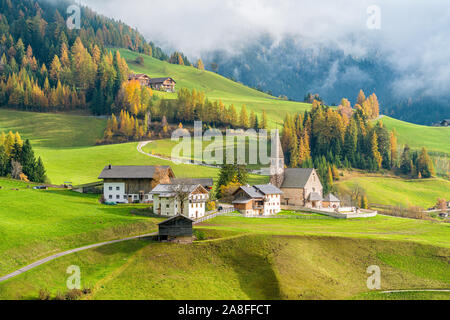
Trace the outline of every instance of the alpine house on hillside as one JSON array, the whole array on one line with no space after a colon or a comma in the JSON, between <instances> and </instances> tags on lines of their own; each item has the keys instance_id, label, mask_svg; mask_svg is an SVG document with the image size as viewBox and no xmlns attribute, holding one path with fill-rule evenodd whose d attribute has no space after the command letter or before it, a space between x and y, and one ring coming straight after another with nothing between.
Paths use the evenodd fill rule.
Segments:
<instances>
[{"instance_id":1,"label":"alpine house on hillside","mask_svg":"<svg viewBox=\"0 0 450 320\"><path fill-rule=\"evenodd\" d=\"M103 179L103 193L105 201L119 203L146 203L152 200L150 192L151 192L155 184L164 181L170 182L170 179L175 178L175 176L172 170L169 166L116 166L108 165L103 170L98 179Z\"/></svg>"}]
</instances>

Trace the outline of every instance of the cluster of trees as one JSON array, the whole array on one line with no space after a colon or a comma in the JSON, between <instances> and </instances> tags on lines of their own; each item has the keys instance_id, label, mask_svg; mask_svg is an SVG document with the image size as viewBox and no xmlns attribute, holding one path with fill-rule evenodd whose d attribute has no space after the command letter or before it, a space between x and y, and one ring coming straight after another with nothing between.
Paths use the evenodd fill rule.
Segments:
<instances>
[{"instance_id":1,"label":"cluster of trees","mask_svg":"<svg viewBox=\"0 0 450 320\"><path fill-rule=\"evenodd\" d=\"M104 139L98 143L110 143L131 141L132 140L136 141L151 137L150 124L150 113L146 114L144 120L140 120L136 117L125 110L121 110L119 117L116 117L113 113L107 123L107 127L104 133Z\"/></svg>"},{"instance_id":2,"label":"cluster of trees","mask_svg":"<svg viewBox=\"0 0 450 320\"><path fill-rule=\"evenodd\" d=\"M14 134L10 131L7 135L3 131L0 135L0 176L6 177L10 177L14 179L42 183L46 181L46 172L41 158L36 159L31 144L29 140L23 141L18 131Z\"/></svg>"},{"instance_id":3,"label":"cluster of trees","mask_svg":"<svg viewBox=\"0 0 450 320\"><path fill-rule=\"evenodd\" d=\"M378 110L375 95L363 100L364 107L351 108L345 98L337 111L315 100L311 110L293 117L289 115L285 118L281 140L282 145L285 155L286 163L291 167L315 167L321 176L322 180L326 184L325 188L331 190L333 182L337 177L335 168L356 168L375 172L381 169L393 169L400 168L403 173L411 176L427 178L434 175L433 163L424 148L421 153L412 153L407 146L399 158L398 145L395 131L388 131L380 120L374 125L368 120L379 117L373 110Z\"/></svg>"},{"instance_id":4,"label":"cluster of trees","mask_svg":"<svg viewBox=\"0 0 450 320\"><path fill-rule=\"evenodd\" d=\"M187 88L183 88L178 91L178 96L176 100L168 100L164 99L160 101L159 106L152 107L152 115L157 119L162 119L164 114L167 120L172 123L192 123L199 120L208 125L215 127L226 127L250 129L248 128L263 129L267 128L267 116L264 110L260 119L252 110L249 115L245 105L243 105L238 115L236 107L232 104L228 107L221 101L209 101L206 97L204 92L194 89L190 92Z\"/></svg>"},{"instance_id":5,"label":"cluster of trees","mask_svg":"<svg viewBox=\"0 0 450 320\"><path fill-rule=\"evenodd\" d=\"M245 166L241 165L233 165L227 164L222 166L220 172L219 177L216 188L216 197L225 201L230 200L233 193L241 186L247 184L248 178L248 173Z\"/></svg>"},{"instance_id":6,"label":"cluster of trees","mask_svg":"<svg viewBox=\"0 0 450 320\"><path fill-rule=\"evenodd\" d=\"M136 80L131 80L133 81L124 82L120 91L116 99L116 105L121 107L129 112L131 115L136 116L144 117L147 113L151 105L153 94L152 89L146 86L141 86L140 82Z\"/></svg>"},{"instance_id":7,"label":"cluster of trees","mask_svg":"<svg viewBox=\"0 0 450 320\"><path fill-rule=\"evenodd\" d=\"M54 2L31 0L18 1L0 0L0 103L28 110L40 111L63 110L91 107L94 114L105 114L118 113L122 108L116 98L124 82L128 81L128 65L118 52L113 55L106 47L122 47L169 61L169 57L151 43L146 42L143 36L125 24L98 15L86 7L81 7L82 22L81 29L69 30L66 25L65 13L71 1Z\"/></svg>"},{"instance_id":8,"label":"cluster of trees","mask_svg":"<svg viewBox=\"0 0 450 320\"><path fill-rule=\"evenodd\" d=\"M93 112L97 114L104 114L111 113L115 98L123 83L128 80L128 65L117 51L113 57L111 52L100 49L96 44L87 49L79 36L70 48L66 40L62 38L60 53L54 56L50 64L38 65L38 61L34 55L30 44L25 52L24 42L20 38L15 42L10 35L7 39L4 34L0 41L0 63L3 67L0 79L0 104L7 104L14 107L38 111L63 110L70 110L78 108L86 108L87 103L91 102Z\"/></svg>"},{"instance_id":9,"label":"cluster of trees","mask_svg":"<svg viewBox=\"0 0 450 320\"><path fill-rule=\"evenodd\" d=\"M375 119L379 117L380 113L380 106L376 94L374 93L368 97L366 97L364 91L360 89L357 99L356 104L352 107L350 102L347 98L342 99L341 104L337 107L341 114L345 114L348 118L353 114L355 110L360 110L364 116L368 119Z\"/></svg>"},{"instance_id":10,"label":"cluster of trees","mask_svg":"<svg viewBox=\"0 0 450 320\"><path fill-rule=\"evenodd\" d=\"M416 151L412 151L408 145L405 145L400 161L400 169L403 174L408 175L415 178L429 178L436 175L434 166L432 161L425 148L422 148L421 152Z\"/></svg>"}]
</instances>

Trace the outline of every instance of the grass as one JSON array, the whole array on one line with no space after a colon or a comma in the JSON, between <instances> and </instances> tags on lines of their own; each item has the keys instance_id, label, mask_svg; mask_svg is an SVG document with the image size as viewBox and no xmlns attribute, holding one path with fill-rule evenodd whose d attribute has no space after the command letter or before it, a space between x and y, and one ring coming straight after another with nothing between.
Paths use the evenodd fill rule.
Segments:
<instances>
[{"instance_id":1,"label":"grass","mask_svg":"<svg viewBox=\"0 0 450 320\"><path fill-rule=\"evenodd\" d=\"M275 127L281 124L286 114L291 113L299 113L311 108L309 104L281 100L238 83L223 77L215 73L207 71L201 71L196 68L170 64L153 58L123 49L119 52L126 60L132 70L138 73L145 73L152 77L162 77L166 76L174 78L177 83L177 88L197 89L205 92L209 100L221 100L227 105L234 104L239 112L242 105L246 105L248 112L253 109L261 120L262 109L266 110L270 127ZM138 56L142 56L144 60L144 65L139 65L134 62ZM163 94L167 98L176 98L176 94Z\"/></svg>"},{"instance_id":2,"label":"grass","mask_svg":"<svg viewBox=\"0 0 450 320\"><path fill-rule=\"evenodd\" d=\"M96 140L102 136L106 121L90 117L61 114L44 114L0 109L0 131L19 131L24 139L30 139L37 155L42 157L50 180L54 184L61 184L69 181L76 185L96 181L103 168L110 163L114 165L170 165L178 177L193 177L197 178L206 177L218 177L219 169L192 166L183 164L175 165L171 162L148 157L137 152L137 143L132 143L101 146L94 146ZM250 176L250 182L263 182L268 178L257 176Z\"/></svg>"},{"instance_id":3,"label":"grass","mask_svg":"<svg viewBox=\"0 0 450 320\"><path fill-rule=\"evenodd\" d=\"M429 152L450 154L450 127L432 127L413 124L388 117L384 117L382 120L383 124L390 130L395 129L398 135L398 141L400 146L407 144L413 149L420 149L424 146Z\"/></svg>"},{"instance_id":4,"label":"grass","mask_svg":"<svg viewBox=\"0 0 450 320\"><path fill-rule=\"evenodd\" d=\"M18 131L24 139L27 138L31 140L34 147L60 149L84 146L91 146L95 144L97 139L100 139L106 126L106 120L87 116L81 116L65 114L25 112L0 108L0 132L4 131L6 133L10 130L14 132Z\"/></svg>"},{"instance_id":5,"label":"grass","mask_svg":"<svg viewBox=\"0 0 450 320\"><path fill-rule=\"evenodd\" d=\"M36 299L40 289L48 289L53 297L58 292L67 291L65 284L67 277L66 270L69 265L80 266L82 286L93 290L87 299L114 300L121 299L144 300L187 299L191 300L238 299L260 300L277 299L303 300L310 299L378 299L366 288L366 268L371 265L379 265L382 271L382 289L446 288L449 284L447 270L435 269L435 265L448 263L449 251L445 249L400 241L389 241L312 236L291 236L253 234L216 240L200 242L191 245L182 245L132 241L87 251L64 257L19 276L0 285L0 299ZM422 256L399 268L396 264L378 257L380 253L402 258L413 255L419 250ZM424 265L425 275L415 274L416 262L431 262ZM444 299L449 296L437 296Z\"/></svg>"},{"instance_id":6,"label":"grass","mask_svg":"<svg viewBox=\"0 0 450 320\"><path fill-rule=\"evenodd\" d=\"M436 202L438 198L450 199L450 182L446 180L436 178L434 179L425 179L421 180L415 179L411 180L394 177L372 176L356 176L337 183L339 190L347 190L352 188L353 186L358 185L363 188L367 195L370 203L389 205L400 205L405 207L414 206L419 206L426 209L433 206Z\"/></svg>"},{"instance_id":7,"label":"grass","mask_svg":"<svg viewBox=\"0 0 450 320\"><path fill-rule=\"evenodd\" d=\"M23 183L4 179L0 179L0 197L1 201L0 212L0 275L4 275L22 266L55 253L93 243L147 233L157 229L155 224L161 220L130 215L130 210L141 207L141 205L120 205L116 207L105 206L98 203L98 196L92 195L82 195L74 192L62 190L34 190L29 188ZM20 191L11 190L16 188Z\"/></svg>"}]
</instances>

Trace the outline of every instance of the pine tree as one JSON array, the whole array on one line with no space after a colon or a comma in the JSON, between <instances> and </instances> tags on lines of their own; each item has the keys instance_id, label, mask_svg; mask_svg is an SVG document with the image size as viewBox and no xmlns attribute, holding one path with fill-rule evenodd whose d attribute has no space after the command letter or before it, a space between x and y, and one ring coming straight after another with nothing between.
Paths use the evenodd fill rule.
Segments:
<instances>
[{"instance_id":1,"label":"pine tree","mask_svg":"<svg viewBox=\"0 0 450 320\"><path fill-rule=\"evenodd\" d=\"M46 178L46 171L43 163L41 157L39 157L36 164L34 172L34 182L43 183L45 182Z\"/></svg>"}]
</instances>

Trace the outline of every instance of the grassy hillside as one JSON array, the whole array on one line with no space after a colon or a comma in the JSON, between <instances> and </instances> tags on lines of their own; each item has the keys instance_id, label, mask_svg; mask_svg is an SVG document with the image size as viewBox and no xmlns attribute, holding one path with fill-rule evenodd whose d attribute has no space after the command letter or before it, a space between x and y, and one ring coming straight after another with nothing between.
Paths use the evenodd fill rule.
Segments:
<instances>
[{"instance_id":1,"label":"grassy hillside","mask_svg":"<svg viewBox=\"0 0 450 320\"><path fill-rule=\"evenodd\" d=\"M204 91L210 100L222 100L226 105L234 104L239 111L242 105L246 105L249 111L253 110L261 116L263 108L267 113L269 121L269 126L274 127L279 123L281 123L287 113L295 113L302 112L310 107L309 104L285 101L277 99L273 97L223 77L215 73L207 71L201 71L196 68L170 64L148 56L135 53L128 50L121 49L120 53L126 60L132 70L138 73L145 73L152 77L158 77L171 76L177 83L177 89L182 87ZM139 65L134 62L138 56L144 57L144 65ZM175 98L177 94L165 94L166 97Z\"/></svg>"},{"instance_id":2,"label":"grassy hillside","mask_svg":"<svg viewBox=\"0 0 450 320\"><path fill-rule=\"evenodd\" d=\"M36 299L40 289L47 289L53 297L58 292L65 292L66 268L70 265L80 266L82 273L82 286L93 290L85 299L187 299L191 300L208 299L290 299L294 300L313 299L348 299L354 297L366 298L363 294L368 293L366 268L371 265L379 265L382 271L382 289L446 288L449 284L447 273L449 249L398 241L388 241L329 237L295 236L247 235L195 243L191 245L164 244L136 241L113 245L68 256L21 275L0 285L0 299ZM389 300L389 295L381 297Z\"/></svg>"},{"instance_id":3,"label":"grassy hillside","mask_svg":"<svg viewBox=\"0 0 450 320\"><path fill-rule=\"evenodd\" d=\"M390 205L399 205L407 207L412 206L420 206L424 208L432 207L436 202L438 198L450 199L450 182L442 179L409 180L395 177L371 176L356 176L338 183L338 188L342 190L351 189L353 186L358 185L363 188L367 195L370 203Z\"/></svg>"},{"instance_id":4,"label":"grassy hillside","mask_svg":"<svg viewBox=\"0 0 450 320\"><path fill-rule=\"evenodd\" d=\"M399 145L407 144L414 149L418 149L425 147L429 152L444 153L450 155L450 127L433 127L417 125L387 117L383 117L382 122L389 130L395 129L397 132Z\"/></svg>"},{"instance_id":5,"label":"grassy hillside","mask_svg":"<svg viewBox=\"0 0 450 320\"><path fill-rule=\"evenodd\" d=\"M24 139L30 139L37 155L42 157L47 170L47 174L52 183L59 184L71 181L74 185L96 181L101 171L107 164L120 165L170 165L178 177L217 177L220 170L187 165L175 165L171 162L148 157L139 153L136 149L138 143L133 143L102 146L94 146L96 140L102 136L105 125L105 120L91 117L62 114L46 114L0 109L0 131L19 131ZM250 176L251 182L262 182L267 178L256 176Z\"/></svg>"},{"instance_id":6,"label":"grassy hillside","mask_svg":"<svg viewBox=\"0 0 450 320\"><path fill-rule=\"evenodd\" d=\"M156 229L157 219L132 216L129 211L136 208L142 208L142 205L117 206L113 207L98 204L98 196L84 195L69 191L59 190L51 190L45 191L29 189L26 184L0 178L0 197L1 201L0 212L0 275L4 275L26 264L60 251L110 239L115 239L149 232ZM19 191L11 190L18 187Z\"/></svg>"}]
</instances>

